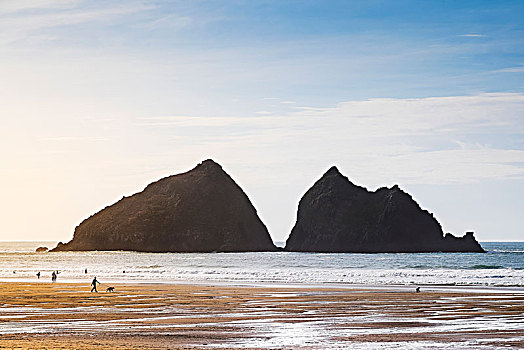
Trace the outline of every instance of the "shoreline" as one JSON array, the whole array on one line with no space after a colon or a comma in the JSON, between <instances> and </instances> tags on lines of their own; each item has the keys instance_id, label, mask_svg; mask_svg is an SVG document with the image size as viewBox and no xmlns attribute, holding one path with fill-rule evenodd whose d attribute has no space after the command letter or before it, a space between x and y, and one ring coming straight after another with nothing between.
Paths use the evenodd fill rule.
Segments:
<instances>
[{"instance_id":1,"label":"shoreline","mask_svg":"<svg viewBox=\"0 0 524 350\"><path fill-rule=\"evenodd\" d=\"M384 290L391 289L403 291L409 291L419 287L432 291L465 292L503 292L524 293L524 285L509 285L445 284L371 284L331 282L316 283L296 282L287 283L278 281L273 282L227 281L216 281L212 280L204 281L176 280L163 280L131 279L127 280L113 279L109 279L107 283L113 284L130 285L194 285L224 287L232 287L236 286L240 287L267 288L321 288L360 289L377 289ZM91 277L84 279L72 279L62 278L54 282L50 281L46 276L40 279L7 277L9 278L0 278L0 284L7 283L23 283L76 284L90 284Z\"/></svg>"},{"instance_id":2,"label":"shoreline","mask_svg":"<svg viewBox=\"0 0 524 350\"><path fill-rule=\"evenodd\" d=\"M322 349L394 347L427 348L457 347L465 349L516 347L524 347L524 296L523 292L487 290L435 290L422 287L420 293L416 293L413 287L397 288L388 286L339 288L335 286L260 286L203 284L129 283L111 283L115 288L115 293L105 292L106 283L101 285L98 293L91 293L89 283L42 282L0 282L0 345L7 348L18 346L29 349L45 347L51 349L66 348L89 349L117 348L192 349Z\"/></svg>"}]
</instances>

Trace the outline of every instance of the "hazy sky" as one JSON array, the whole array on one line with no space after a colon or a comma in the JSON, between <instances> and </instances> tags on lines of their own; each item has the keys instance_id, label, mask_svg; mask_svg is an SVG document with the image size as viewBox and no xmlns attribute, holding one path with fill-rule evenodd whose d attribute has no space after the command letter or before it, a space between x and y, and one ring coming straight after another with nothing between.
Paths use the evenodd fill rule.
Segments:
<instances>
[{"instance_id":1,"label":"hazy sky","mask_svg":"<svg viewBox=\"0 0 524 350\"><path fill-rule=\"evenodd\" d=\"M91 214L165 176L188 170L209 157L220 163L250 197L275 241L285 240L293 226L299 198L333 164L354 182L370 189L398 184L438 218L445 230L460 235L472 229L479 240L524 240L524 1L512 1L154 1L0 0L0 221L0 240L71 240L74 227Z\"/></svg>"}]
</instances>

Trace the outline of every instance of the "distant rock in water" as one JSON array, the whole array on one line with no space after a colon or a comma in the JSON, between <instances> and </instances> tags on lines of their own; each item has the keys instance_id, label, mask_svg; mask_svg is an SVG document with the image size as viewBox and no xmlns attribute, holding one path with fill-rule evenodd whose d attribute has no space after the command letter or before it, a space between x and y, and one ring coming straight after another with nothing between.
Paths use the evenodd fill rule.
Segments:
<instances>
[{"instance_id":1,"label":"distant rock in water","mask_svg":"<svg viewBox=\"0 0 524 350\"><path fill-rule=\"evenodd\" d=\"M276 248L272 242L267 229L258 216L248 197L220 165L211 160L206 160L188 172L164 178L147 186L142 192L124 198L83 221L75 230L73 239L67 244L60 243L51 251L126 250L152 252L214 252L275 251Z\"/></svg>"},{"instance_id":2,"label":"distant rock in water","mask_svg":"<svg viewBox=\"0 0 524 350\"><path fill-rule=\"evenodd\" d=\"M391 252L485 252L473 236L473 232L468 232L464 237L458 238L448 233L445 237L441 226L431 213L422 209L409 194L403 191L396 185L391 188L381 188L374 192L353 184L333 166L307 191L300 201L296 223L286 243L285 250L290 251L325 252L359 252L368 253Z\"/></svg>"},{"instance_id":3,"label":"distant rock in water","mask_svg":"<svg viewBox=\"0 0 524 350\"><path fill-rule=\"evenodd\" d=\"M48 247L39 247L37 248L36 248L35 252L41 253L42 252L48 252L49 248L48 250Z\"/></svg>"}]
</instances>

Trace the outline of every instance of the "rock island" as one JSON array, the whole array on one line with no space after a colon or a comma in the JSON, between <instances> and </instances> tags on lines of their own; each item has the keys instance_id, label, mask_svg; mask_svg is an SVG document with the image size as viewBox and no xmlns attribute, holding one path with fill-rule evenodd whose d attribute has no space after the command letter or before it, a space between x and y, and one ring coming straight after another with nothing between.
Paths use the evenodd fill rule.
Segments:
<instances>
[{"instance_id":1,"label":"rock island","mask_svg":"<svg viewBox=\"0 0 524 350\"><path fill-rule=\"evenodd\" d=\"M458 238L449 233L444 236L442 227L432 214L422 209L412 197L396 185L391 188L381 188L373 192L354 184L346 177L342 175L336 167L332 167L306 192L299 202L297 220L286 243L285 250L303 252L353 252L357 253L408 252L485 252L475 239L471 231L463 237Z\"/></svg>"},{"instance_id":2,"label":"rock island","mask_svg":"<svg viewBox=\"0 0 524 350\"><path fill-rule=\"evenodd\" d=\"M75 230L73 239L65 244L60 243L52 251L124 250L151 252L223 252L270 251L276 250L266 227L260 219L254 207L247 196L221 166L212 160L206 160L188 172L167 177L148 185L143 191L122 199L98 212L82 222Z\"/></svg>"}]
</instances>

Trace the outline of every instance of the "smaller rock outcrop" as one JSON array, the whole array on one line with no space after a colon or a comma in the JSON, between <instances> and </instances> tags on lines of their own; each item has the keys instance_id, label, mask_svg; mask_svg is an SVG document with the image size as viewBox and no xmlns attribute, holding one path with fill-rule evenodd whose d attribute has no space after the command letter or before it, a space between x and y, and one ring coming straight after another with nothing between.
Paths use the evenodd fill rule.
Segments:
<instances>
[{"instance_id":1,"label":"smaller rock outcrop","mask_svg":"<svg viewBox=\"0 0 524 350\"><path fill-rule=\"evenodd\" d=\"M452 251L459 252L485 252L478 242L474 237L474 232L465 232L465 235L461 237L457 237L450 233L446 233L444 237L444 244L446 248L448 247L453 248Z\"/></svg>"},{"instance_id":2,"label":"smaller rock outcrop","mask_svg":"<svg viewBox=\"0 0 524 350\"><path fill-rule=\"evenodd\" d=\"M46 252L49 250L48 247L42 247L44 246L36 248L35 252L39 253Z\"/></svg>"},{"instance_id":3,"label":"smaller rock outcrop","mask_svg":"<svg viewBox=\"0 0 524 350\"><path fill-rule=\"evenodd\" d=\"M332 167L307 191L300 201L296 223L286 243L285 251L377 253L386 252L485 252L470 232L460 239L448 233L444 238L441 226L431 213L422 209L411 196L396 185L391 188L381 188L373 192L354 184L341 174L336 167Z\"/></svg>"}]
</instances>

